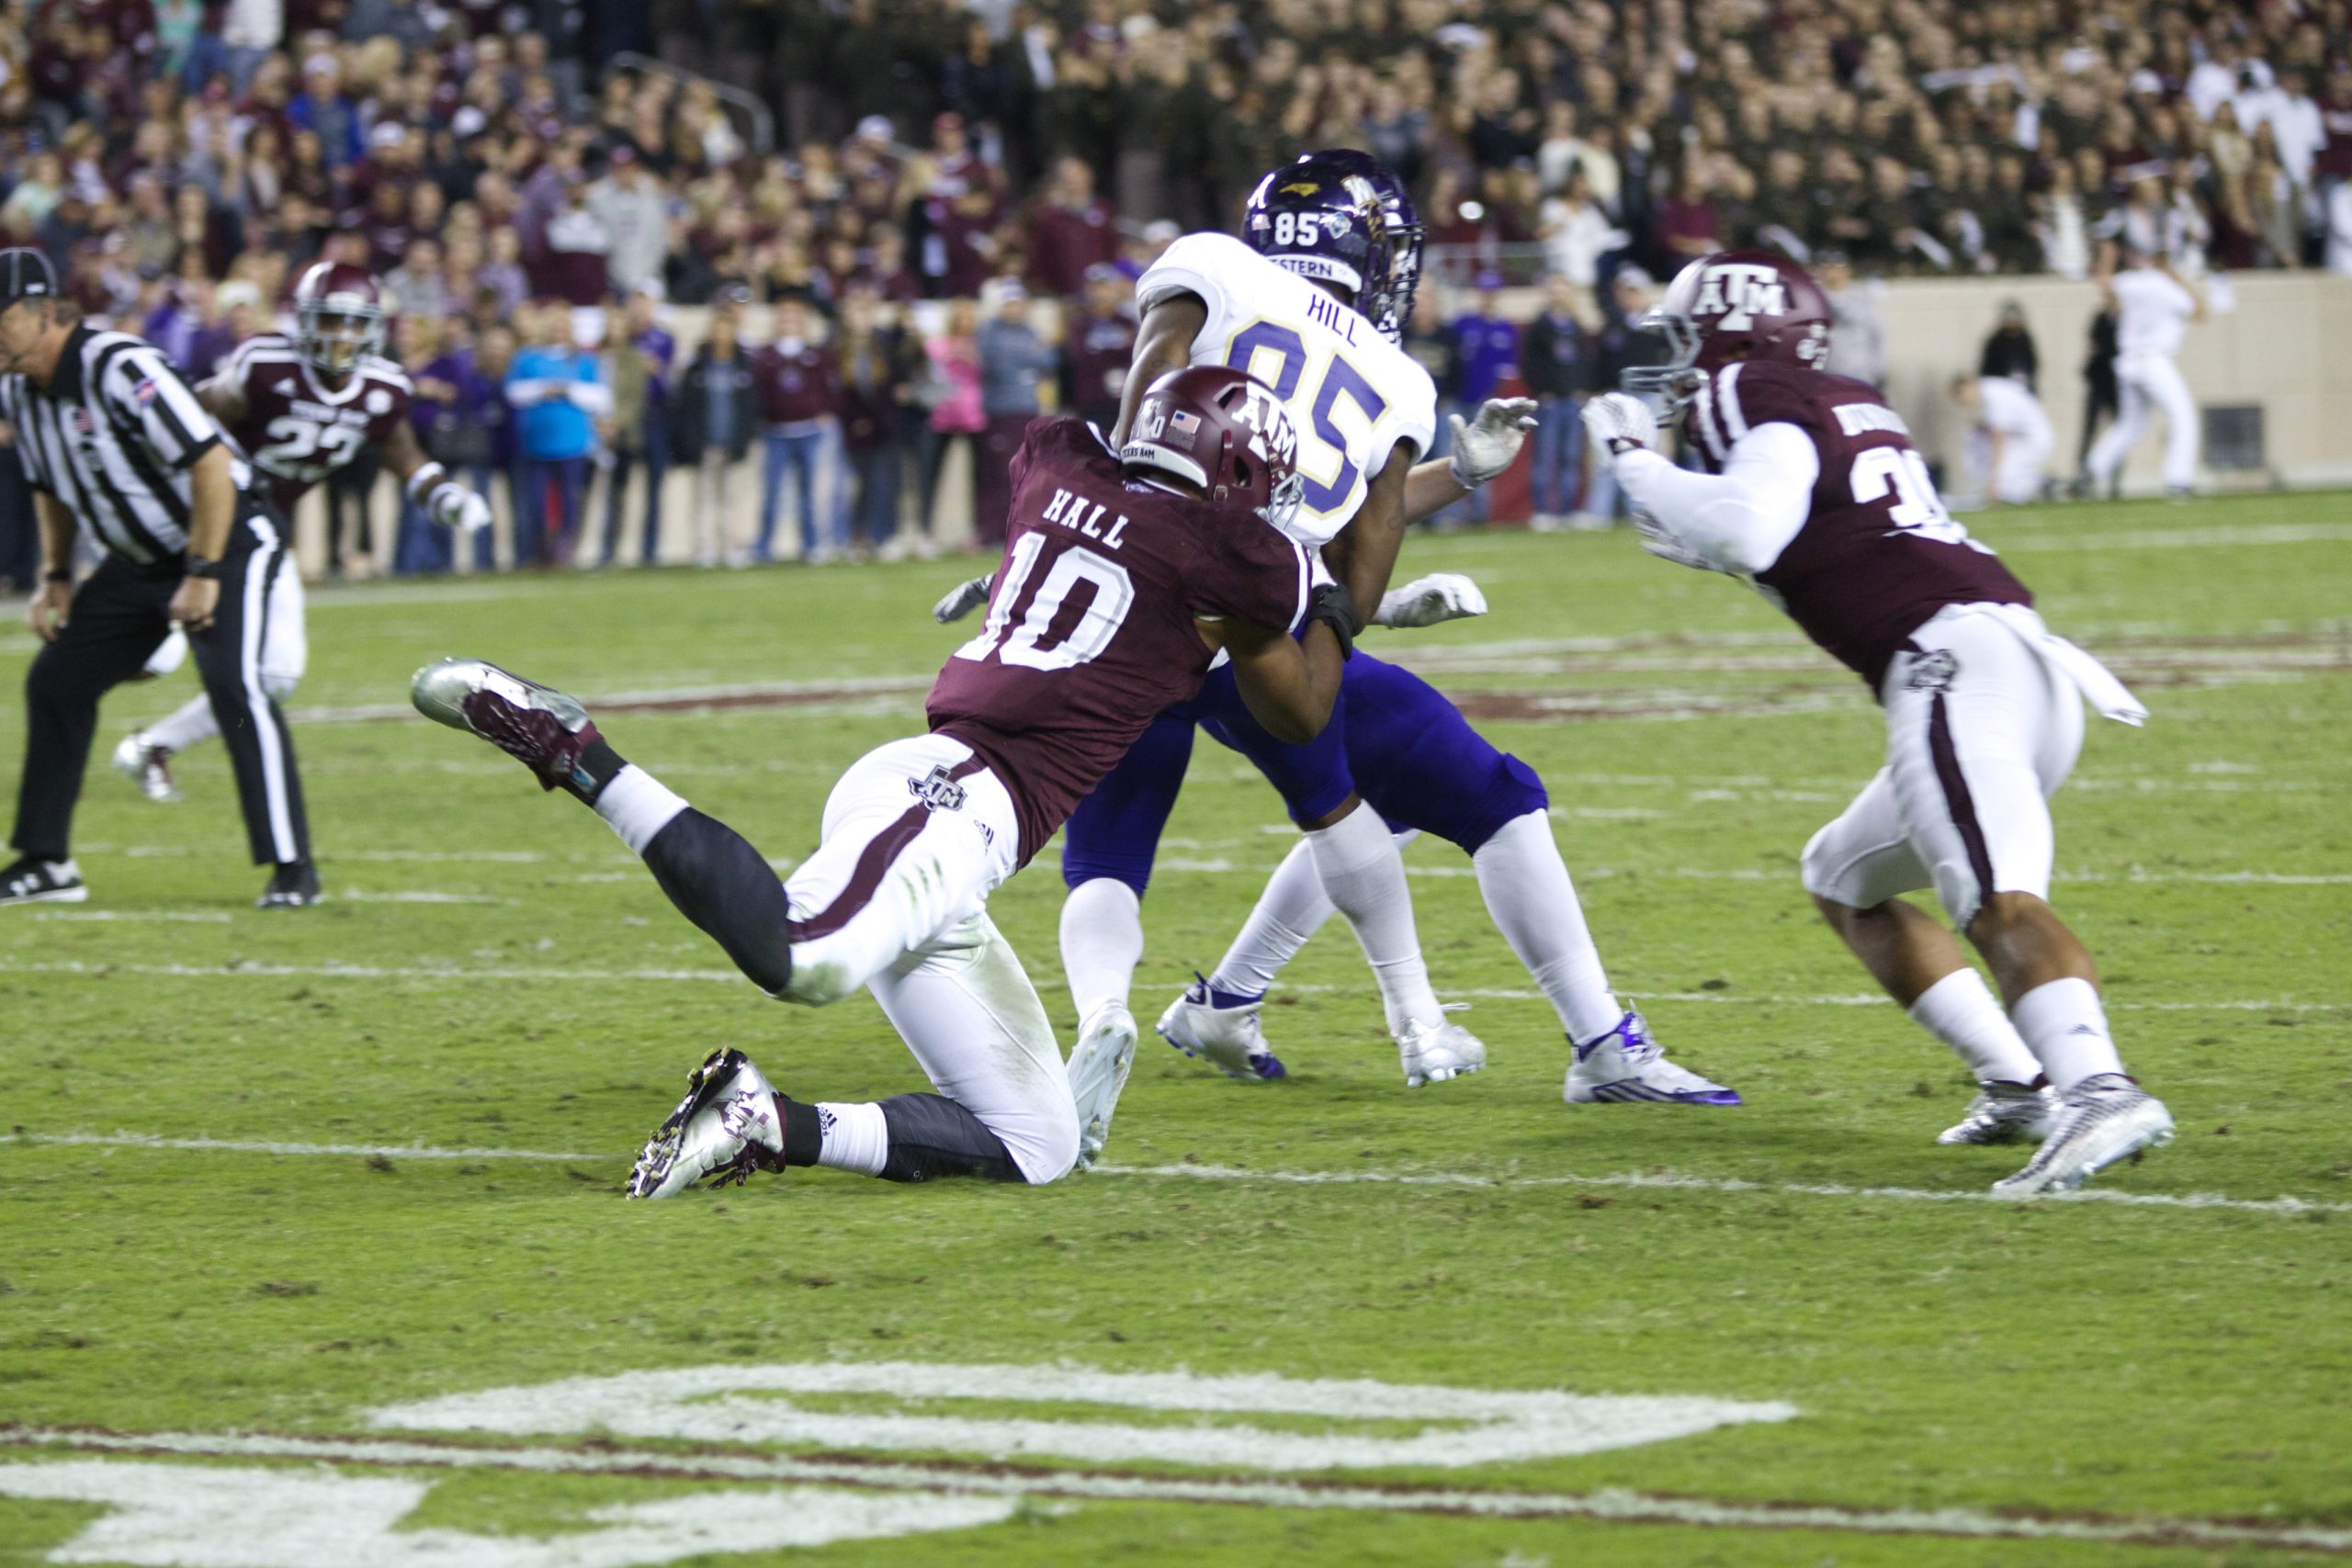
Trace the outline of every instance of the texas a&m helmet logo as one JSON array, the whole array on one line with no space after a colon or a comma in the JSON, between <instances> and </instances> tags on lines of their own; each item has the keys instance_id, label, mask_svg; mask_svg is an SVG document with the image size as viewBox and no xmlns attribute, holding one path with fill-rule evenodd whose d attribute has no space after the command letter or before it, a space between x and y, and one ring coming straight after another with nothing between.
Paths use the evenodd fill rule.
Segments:
<instances>
[{"instance_id":1,"label":"texas a&m helmet logo","mask_svg":"<svg viewBox=\"0 0 2352 1568\"><path fill-rule=\"evenodd\" d=\"M1713 324L1724 330L1737 332L1750 330L1759 318L1773 318L1788 313L1790 292L1776 266L1741 262L1710 264L1701 275L1697 296L1690 310L1691 318L1704 322L1714 317Z\"/></svg>"}]
</instances>

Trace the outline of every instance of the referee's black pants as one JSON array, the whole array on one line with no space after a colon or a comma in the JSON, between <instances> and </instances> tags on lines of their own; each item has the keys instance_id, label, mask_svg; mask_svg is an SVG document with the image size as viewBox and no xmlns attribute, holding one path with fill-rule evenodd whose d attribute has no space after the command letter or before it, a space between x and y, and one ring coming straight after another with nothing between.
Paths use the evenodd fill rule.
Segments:
<instances>
[{"instance_id":1,"label":"referee's black pants","mask_svg":"<svg viewBox=\"0 0 2352 1568\"><path fill-rule=\"evenodd\" d=\"M25 678L28 731L12 845L26 857L53 861L69 859L71 824L97 725L99 700L108 690L137 675L171 629L168 604L181 580L175 563L159 573L110 554L74 594L66 625L37 655ZM269 595L286 548L272 515L249 499L220 570L220 594L211 627L188 637L190 649L232 760L253 861L258 864L302 862L311 858L306 818L293 747L282 713L261 683Z\"/></svg>"}]
</instances>

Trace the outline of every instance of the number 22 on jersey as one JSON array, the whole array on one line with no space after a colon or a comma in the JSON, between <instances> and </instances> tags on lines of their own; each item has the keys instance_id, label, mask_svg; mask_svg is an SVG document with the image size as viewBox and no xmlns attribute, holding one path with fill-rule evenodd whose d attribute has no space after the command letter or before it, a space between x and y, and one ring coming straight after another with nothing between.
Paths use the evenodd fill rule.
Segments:
<instances>
[{"instance_id":1,"label":"number 22 on jersey","mask_svg":"<svg viewBox=\"0 0 2352 1568\"><path fill-rule=\"evenodd\" d=\"M1030 586L1049 539L1043 534L1030 532L1017 540L1001 581L998 584L981 631L956 651L954 658L982 662L994 654L1001 664L1050 671L1091 662L1107 649L1136 600L1132 580L1124 566L1075 544L1060 547L1032 595ZM1080 584L1091 584L1091 600L1067 634L1048 646L1046 637ZM1012 620L1025 595L1028 604L1016 626Z\"/></svg>"}]
</instances>

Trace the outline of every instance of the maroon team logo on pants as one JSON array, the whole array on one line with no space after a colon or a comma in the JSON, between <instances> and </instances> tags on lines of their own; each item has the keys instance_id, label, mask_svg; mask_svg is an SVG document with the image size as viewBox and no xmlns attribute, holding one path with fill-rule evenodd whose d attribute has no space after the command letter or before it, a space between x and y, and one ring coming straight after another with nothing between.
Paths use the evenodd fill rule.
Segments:
<instances>
[{"instance_id":1,"label":"maroon team logo on pants","mask_svg":"<svg viewBox=\"0 0 2352 1568\"><path fill-rule=\"evenodd\" d=\"M1957 673L1957 660L1950 650L1938 649L1914 657L1906 671L1904 682L1906 689L1920 692L1941 693L1950 691Z\"/></svg>"},{"instance_id":2,"label":"maroon team logo on pants","mask_svg":"<svg viewBox=\"0 0 2352 1568\"><path fill-rule=\"evenodd\" d=\"M927 808L933 811L960 809L967 799L967 791L944 765L935 766L925 779L908 781L910 792Z\"/></svg>"}]
</instances>

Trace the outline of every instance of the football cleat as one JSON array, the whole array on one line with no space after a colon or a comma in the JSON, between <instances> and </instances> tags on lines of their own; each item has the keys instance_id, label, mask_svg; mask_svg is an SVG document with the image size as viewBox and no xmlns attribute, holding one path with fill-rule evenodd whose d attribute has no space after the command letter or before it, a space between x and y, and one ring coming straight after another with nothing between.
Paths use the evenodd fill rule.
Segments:
<instances>
[{"instance_id":1,"label":"football cleat","mask_svg":"<svg viewBox=\"0 0 2352 1568\"><path fill-rule=\"evenodd\" d=\"M158 803L177 802L183 798L168 766L172 751L153 743L143 731L134 731L119 743L111 756L114 770L137 785L148 800Z\"/></svg>"},{"instance_id":2,"label":"football cleat","mask_svg":"<svg viewBox=\"0 0 2352 1568\"><path fill-rule=\"evenodd\" d=\"M322 897L319 876L313 864L307 861L280 863L274 868L271 879L256 901L256 908L263 909L305 908L317 904Z\"/></svg>"},{"instance_id":3,"label":"football cleat","mask_svg":"<svg viewBox=\"0 0 2352 1568\"><path fill-rule=\"evenodd\" d=\"M1170 1045L1191 1057L1205 1061L1229 1077L1245 1081L1278 1080L1287 1076L1283 1064L1267 1047L1261 1027L1262 998L1218 1005L1205 978L1196 973L1194 982L1163 1012L1156 1028Z\"/></svg>"},{"instance_id":4,"label":"football cleat","mask_svg":"<svg viewBox=\"0 0 2352 1568\"><path fill-rule=\"evenodd\" d=\"M552 790L574 779L582 751L602 737L581 702L564 693L523 678L483 660L449 658L421 669L413 679L412 702L426 717L481 737L521 761L533 772L546 790Z\"/></svg>"},{"instance_id":5,"label":"football cleat","mask_svg":"<svg viewBox=\"0 0 2352 1568\"><path fill-rule=\"evenodd\" d=\"M1479 1071L1487 1063L1487 1050L1483 1043L1461 1025L1442 1021L1435 1024L1412 1023L1396 1041L1408 1088L1445 1081Z\"/></svg>"},{"instance_id":6,"label":"football cleat","mask_svg":"<svg viewBox=\"0 0 2352 1568\"><path fill-rule=\"evenodd\" d=\"M745 1181L752 1170L782 1168L783 1135L775 1089L742 1052L729 1047L712 1052L689 1076L689 1090L677 1108L648 1141L636 1160L624 1192L627 1198L669 1198L707 1179L713 1187Z\"/></svg>"},{"instance_id":7,"label":"football cleat","mask_svg":"<svg viewBox=\"0 0 2352 1568\"><path fill-rule=\"evenodd\" d=\"M1626 1011L1613 1030L1586 1043L1575 1045L1564 1089L1564 1099L1569 1103L1668 1103L1736 1107L1744 1102L1737 1091L1700 1077L1668 1061L1649 1033L1645 1020L1636 1011Z\"/></svg>"},{"instance_id":8,"label":"football cleat","mask_svg":"<svg viewBox=\"0 0 2352 1568\"><path fill-rule=\"evenodd\" d=\"M2031 1198L2047 1192L2074 1190L2103 1168L2172 1141L2175 1122L2164 1104L2123 1073L2094 1074L2060 1096L2055 1123L2033 1158L2018 1173L1995 1183L1990 1190L1998 1198Z\"/></svg>"},{"instance_id":9,"label":"football cleat","mask_svg":"<svg viewBox=\"0 0 2352 1568\"><path fill-rule=\"evenodd\" d=\"M1962 1121L1939 1134L1936 1142L1945 1145L2039 1143L2049 1135L2061 1109L2058 1098L2046 1083L2037 1087L1997 1081L1982 1084Z\"/></svg>"},{"instance_id":10,"label":"football cleat","mask_svg":"<svg viewBox=\"0 0 2352 1568\"><path fill-rule=\"evenodd\" d=\"M1105 1147L1108 1129L1133 1066L1139 1030L1129 1010L1114 1003L1102 1006L1083 1027L1068 1060L1066 1073L1081 1130L1076 1168L1090 1169Z\"/></svg>"},{"instance_id":11,"label":"football cleat","mask_svg":"<svg viewBox=\"0 0 2352 1568\"><path fill-rule=\"evenodd\" d=\"M89 893L74 861L50 862L24 856L0 872L0 906L53 902L85 902Z\"/></svg>"}]
</instances>

